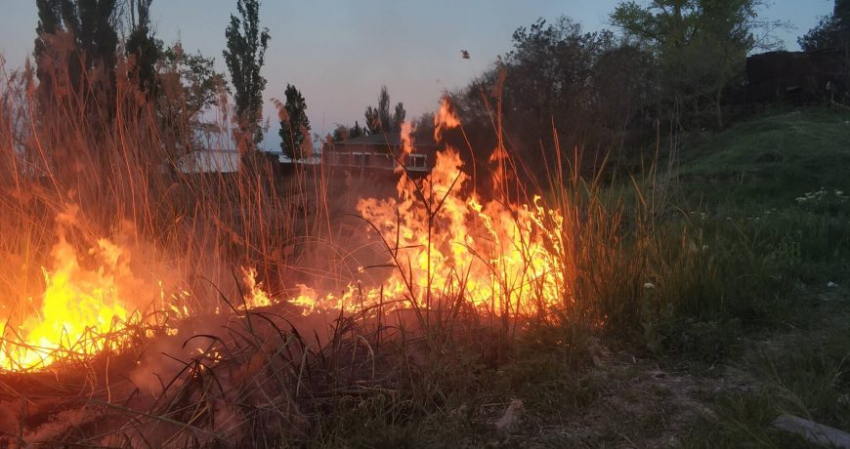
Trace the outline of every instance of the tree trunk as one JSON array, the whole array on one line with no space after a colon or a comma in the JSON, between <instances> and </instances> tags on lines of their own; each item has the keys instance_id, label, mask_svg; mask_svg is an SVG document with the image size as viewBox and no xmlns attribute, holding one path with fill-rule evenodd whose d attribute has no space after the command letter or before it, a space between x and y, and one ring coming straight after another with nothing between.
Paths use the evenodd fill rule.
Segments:
<instances>
[{"instance_id":1,"label":"tree trunk","mask_svg":"<svg viewBox=\"0 0 850 449\"><path fill-rule=\"evenodd\" d=\"M722 88L718 88L715 99L715 104L718 123L719 129L723 129L724 125L722 107Z\"/></svg>"}]
</instances>

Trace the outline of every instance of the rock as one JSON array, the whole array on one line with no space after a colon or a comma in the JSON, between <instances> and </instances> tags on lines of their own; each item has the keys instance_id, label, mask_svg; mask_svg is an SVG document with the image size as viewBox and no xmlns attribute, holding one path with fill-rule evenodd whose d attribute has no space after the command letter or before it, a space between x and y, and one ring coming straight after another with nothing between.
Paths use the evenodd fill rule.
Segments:
<instances>
[{"instance_id":1,"label":"rock","mask_svg":"<svg viewBox=\"0 0 850 449\"><path fill-rule=\"evenodd\" d=\"M494 424L498 433L509 433L515 430L519 423L524 407L523 401L519 399L512 399L503 416Z\"/></svg>"},{"instance_id":2,"label":"rock","mask_svg":"<svg viewBox=\"0 0 850 449\"><path fill-rule=\"evenodd\" d=\"M589 354L592 358L594 366L599 366L603 365L605 361L610 359L611 355L610 351L603 345L598 338L592 337L589 342L587 349Z\"/></svg>"},{"instance_id":3,"label":"rock","mask_svg":"<svg viewBox=\"0 0 850 449\"><path fill-rule=\"evenodd\" d=\"M763 153L757 157L756 161L762 163L778 162L784 160L781 154L777 152L771 151L767 152Z\"/></svg>"},{"instance_id":4,"label":"rock","mask_svg":"<svg viewBox=\"0 0 850 449\"><path fill-rule=\"evenodd\" d=\"M773 427L788 432L801 436L810 442L839 448L850 449L850 434L837 429L794 416L785 414L778 417L773 423Z\"/></svg>"}]
</instances>

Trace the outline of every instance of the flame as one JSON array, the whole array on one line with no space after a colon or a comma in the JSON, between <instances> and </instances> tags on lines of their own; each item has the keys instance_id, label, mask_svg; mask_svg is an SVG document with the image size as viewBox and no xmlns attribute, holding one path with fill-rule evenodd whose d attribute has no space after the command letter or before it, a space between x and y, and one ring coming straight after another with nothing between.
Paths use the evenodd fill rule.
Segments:
<instances>
[{"instance_id":1,"label":"flame","mask_svg":"<svg viewBox=\"0 0 850 449\"><path fill-rule=\"evenodd\" d=\"M28 318L14 331L7 327L0 348L0 368L7 370L29 370L47 367L60 358L88 358L106 349L119 349L128 339L117 332L125 328L133 317L122 298L124 291L120 285L133 285L133 278L129 268L129 258L122 249L105 239L99 240L97 248L90 251L101 264L96 270L88 270L81 267L75 250L65 239L64 234L60 231L59 240L51 252L54 265L52 273L43 269L46 285L39 314Z\"/></svg>"},{"instance_id":2,"label":"flame","mask_svg":"<svg viewBox=\"0 0 850 449\"><path fill-rule=\"evenodd\" d=\"M383 281L371 286L351 282L339 293L322 293L307 284L298 284L298 295L288 301L305 315L325 310L374 313L400 309L431 310L450 305L495 314L534 314L570 303L568 284L571 275L567 270L565 225L560 211L545 208L538 196L529 204L510 204L504 197L486 201L475 193L458 152L449 146L436 154L435 166L427 178L412 181L402 172L396 199L361 198L356 205L357 213L372 225L364 227L366 232L376 232L393 269ZM60 229L58 242L52 250L53 270L45 273L46 287L39 312L16 327L7 326L0 348L0 370L18 371L44 368L61 359L87 359L105 350L120 350L129 340L128 326L142 321L128 304L128 298L142 290L131 273L127 251L103 238L90 255L100 263L93 271L82 267L73 246L68 243ZM266 307L275 303L257 279L257 269L243 267L244 308ZM191 315L186 303L189 292L167 295L159 284L159 308L178 318ZM445 131L461 125L445 99L435 118L435 136L439 141ZM489 161L497 164L493 182L497 189L505 175L506 150L499 147ZM411 128L406 127L405 152L412 151L409 138ZM73 219L61 216L59 222Z\"/></svg>"},{"instance_id":3,"label":"flame","mask_svg":"<svg viewBox=\"0 0 850 449\"><path fill-rule=\"evenodd\" d=\"M244 296L245 306L239 306L243 309L246 305L249 309L272 306L272 301L266 292L264 291L262 282L257 282L256 279L258 273L255 268L248 268L242 267L243 280L248 290Z\"/></svg>"},{"instance_id":4,"label":"flame","mask_svg":"<svg viewBox=\"0 0 850 449\"><path fill-rule=\"evenodd\" d=\"M402 145L402 157L413 153L414 151L412 134L414 127L412 123L408 121L404 121L401 125L400 133L400 137Z\"/></svg>"},{"instance_id":5,"label":"flame","mask_svg":"<svg viewBox=\"0 0 850 449\"><path fill-rule=\"evenodd\" d=\"M392 274L380 285L371 288L349 285L340 298L332 294L321 297L312 289L302 286L298 297L290 301L308 314L318 309L342 309L350 312L373 308L380 304L384 310L395 308L431 309L459 299L481 312L528 314L568 303L565 252L564 219L558 211L545 209L539 196L530 204L505 204L496 200L485 202L474 193L467 193L471 178L462 170L464 164L455 148L448 147L436 155L436 164L430 176L418 185L403 175L398 187L398 197L387 199L363 198L355 206L360 216L376 227L395 267ZM435 137L438 141L446 130L459 126L460 122L445 100L435 117ZM493 183L497 186L504 169L505 150L498 147L490 161L497 163Z\"/></svg>"},{"instance_id":6,"label":"flame","mask_svg":"<svg viewBox=\"0 0 850 449\"><path fill-rule=\"evenodd\" d=\"M435 127L434 134L434 138L436 142L441 142L442 138L443 132L449 129L457 127L460 125L460 121L451 108L451 104L447 97L443 97L440 108L435 115L434 120Z\"/></svg>"}]
</instances>

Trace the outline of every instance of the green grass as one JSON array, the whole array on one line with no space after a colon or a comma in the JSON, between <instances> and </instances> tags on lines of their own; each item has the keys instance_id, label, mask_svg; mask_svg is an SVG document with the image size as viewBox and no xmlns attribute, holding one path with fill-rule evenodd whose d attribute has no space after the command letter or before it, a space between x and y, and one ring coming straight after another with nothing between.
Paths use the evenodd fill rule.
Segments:
<instances>
[{"instance_id":1,"label":"green grass","mask_svg":"<svg viewBox=\"0 0 850 449\"><path fill-rule=\"evenodd\" d=\"M685 447L755 447L762 448L797 447L810 447L807 443L771 428L771 422L781 414L791 414L839 429L850 430L850 371L847 366L850 355L850 329L846 305L839 305L826 311L834 318L824 322L818 330L767 335L763 341L753 342L743 355L732 362L747 388L743 391L725 390L708 400L712 405L712 413L704 415L694 421L692 433L686 439Z\"/></svg>"},{"instance_id":2,"label":"green grass","mask_svg":"<svg viewBox=\"0 0 850 449\"><path fill-rule=\"evenodd\" d=\"M845 110L808 109L757 118L737 124L725 131L692 137L684 141L680 161L680 171L689 200L702 200L715 207L783 207L793 203L794 198L822 188L850 191L850 177L846 176L846 168L850 163L850 113Z\"/></svg>"},{"instance_id":3,"label":"green grass","mask_svg":"<svg viewBox=\"0 0 850 449\"><path fill-rule=\"evenodd\" d=\"M443 379L463 378L464 387L446 388L445 400L414 417L386 415L380 406L338 430L338 440L369 447L614 447L625 446L744 447L808 447L806 442L771 429L770 424L780 413L791 413L847 430L848 364L850 341L846 328L825 318L850 316L843 288L827 288L827 282L850 285L850 204L833 191L850 191L850 179L843 174L850 161L850 114L819 109L763 117L741 123L726 131L684 140L678 183L673 183L671 198L649 220L642 208L630 203L628 187L616 186L591 193L593 198L622 225L615 231L616 252L606 252L607 243L588 256L590 260L607 261L579 278L588 287L577 292L594 295L608 322L603 344L623 351L598 366L591 362L588 334L555 325L527 328L500 363L492 367L485 357L460 350L455 357L472 359L445 372ZM525 408L521 424L512 434L499 434L492 426L513 397L523 399ZM654 362L668 371L684 367L684 375L657 374L646 364L629 362L633 354ZM745 377L742 388L725 384L729 364ZM712 387L699 397L679 383L707 383ZM641 276L652 285L637 293L630 290ZM829 191L801 201L795 199L823 187ZM693 417L695 407L690 401L700 402L709 410ZM605 235L603 231L585 234L588 239Z\"/></svg>"},{"instance_id":4,"label":"green grass","mask_svg":"<svg viewBox=\"0 0 850 449\"><path fill-rule=\"evenodd\" d=\"M769 429L770 420L786 411L848 429L848 328L829 318L849 316L845 286L850 286L850 197L850 181L845 172L850 160L850 113L820 109L767 116L744 122L725 131L684 139L679 167L668 182L655 183L654 172L640 174L640 181L614 184L568 177L559 160L551 175L544 208L560 211L564 219L544 218L537 225L553 232L545 241L554 268L564 271L558 305L531 317L509 312L491 316L463 306L464 292L447 298L457 308L445 319L381 321L353 315L301 329L276 313L246 312L215 334L188 338L210 340L204 353L192 355L162 391L144 420L121 415L127 425L112 435L119 446L127 435L143 435L152 427L180 424L175 446L197 447L195 431L218 432L233 405L240 409L229 417L234 437L251 446L350 447L592 447L727 446L773 447L791 441ZM288 196L249 169L231 185L223 178L213 183L182 179L146 184L150 174L141 169L103 173L101 189L72 194L85 212L112 198L85 238L98 238L103 230L116 228L117 211L140 208L140 234L158 242L165 255L182 254L177 272L190 279L211 246L222 246L221 267L248 260L281 276L307 258L282 261L273 253L301 236L294 220L277 230L280 218L287 217ZM737 365L754 387L743 391L723 387L700 398L712 411L696 419L689 434L684 424L698 407L691 393L706 373L728 364ZM18 251L19 230L31 228L28 202L20 199L7 204L0 247ZM495 423L516 398L525 406L518 425L509 432L498 432ZM65 117L43 118L57 127L36 128L66 147ZM46 212L36 240L45 255L53 242L53 221ZM170 226L186 219L195 203L194 225L206 231L198 243L192 227ZM154 166L136 163L134 146L115 158L128 167ZM65 188L40 198L44 204L65 204ZM107 197L113 186L146 186L139 199L132 188ZM77 183L88 174L69 172L55 184ZM126 135L157 135L156 121L143 132L128 128ZM331 226L331 216L317 213L315 229ZM169 199L175 185L187 187L186 198ZM83 154L91 148L83 138L73 146ZM65 443L78 443L83 437L69 430ZM16 147L9 138L4 154L15 155ZM22 179L16 164L5 168ZM70 124L69 130L85 129L85 123ZM671 373L677 366L700 369ZM211 191L229 192L220 200ZM324 230L311 237L323 242Z\"/></svg>"},{"instance_id":5,"label":"green grass","mask_svg":"<svg viewBox=\"0 0 850 449\"><path fill-rule=\"evenodd\" d=\"M825 287L829 282L840 283L847 277L850 258L850 200L845 192L850 190L850 178L846 172L850 164L850 114L843 110L811 109L761 117L737 124L726 131L685 138L681 151L681 164L674 173L670 208L654 230L655 243L650 248L650 278L655 288L648 294L643 317L644 338L653 350L717 362L729 354L729 347L742 331L804 325L810 314L811 289Z\"/></svg>"},{"instance_id":6,"label":"green grass","mask_svg":"<svg viewBox=\"0 0 850 449\"><path fill-rule=\"evenodd\" d=\"M705 245L699 256L683 258L673 252L662 257L670 266L665 275L680 285L665 299L675 309L654 323L655 339L661 342L662 356L733 365L736 378L743 376L744 388L722 388L704 398L711 410L693 421L691 430L684 440L684 447L810 447L809 443L770 428L770 423L780 414L789 413L850 432L850 380L847 363L850 356L850 302L844 286L850 281L850 202L845 192L850 188L850 114L843 110L811 109L761 117L738 124L726 131L686 139L682 151L679 188L675 197L688 219L678 219L697 245ZM678 269L686 262L691 263L688 269Z\"/></svg>"}]
</instances>

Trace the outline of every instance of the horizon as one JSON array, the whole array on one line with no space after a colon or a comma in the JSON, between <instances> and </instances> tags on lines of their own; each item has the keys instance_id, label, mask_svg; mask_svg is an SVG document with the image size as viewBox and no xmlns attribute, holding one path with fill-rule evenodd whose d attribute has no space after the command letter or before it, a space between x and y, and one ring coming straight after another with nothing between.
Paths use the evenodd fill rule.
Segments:
<instances>
[{"instance_id":1,"label":"horizon","mask_svg":"<svg viewBox=\"0 0 850 449\"><path fill-rule=\"evenodd\" d=\"M522 5L508 0L488 1L479 0L454 4L445 0L405 5L379 0L343 1L334 9L320 8L310 4L287 4L283 2L264 2L261 6L261 26L269 28L271 36L262 73L268 82L264 95L264 118L271 125L260 148L278 153L280 141L273 98L282 99L286 84L294 84L306 98L312 133L323 137L332 132L337 124L352 126L356 120L362 124L365 107L376 104L381 85L386 85L393 103L403 101L409 120L437 109L441 93L463 88L473 79L491 68L497 57L511 51L511 36L516 29L542 18L550 22L563 15L579 23L584 31L617 30L608 24L608 16L620 1L614 0L561 2L554 0L541 0ZM152 4L152 24L157 36L167 45L180 39L187 51L214 58L217 70L231 83L221 53L225 45L224 31L236 4L235 0L189 0L168 3L158 0ZM0 20L0 55L6 59L6 71L21 67L31 54L38 20L35 4L27 0L11 0ZM816 24L820 17L831 12L832 0L797 1L777 0L760 11L759 20L788 22L796 29L775 32L786 50L800 50L795 39ZM471 59L461 58L461 50L470 52Z\"/></svg>"}]
</instances>

